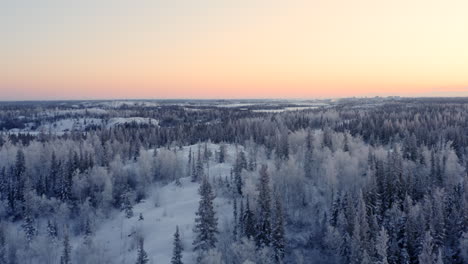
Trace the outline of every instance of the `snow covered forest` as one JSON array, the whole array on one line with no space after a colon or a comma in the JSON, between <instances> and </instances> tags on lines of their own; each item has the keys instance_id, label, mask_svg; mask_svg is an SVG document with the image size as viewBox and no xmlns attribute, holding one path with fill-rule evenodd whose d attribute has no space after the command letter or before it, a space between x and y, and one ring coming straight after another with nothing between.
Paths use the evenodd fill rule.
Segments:
<instances>
[{"instance_id":1,"label":"snow covered forest","mask_svg":"<svg viewBox=\"0 0 468 264\"><path fill-rule=\"evenodd\" d=\"M468 98L371 98L313 101L140 101L0 102L0 264L57 263L187 264L354 263L405 264L468 263Z\"/></svg>"}]
</instances>

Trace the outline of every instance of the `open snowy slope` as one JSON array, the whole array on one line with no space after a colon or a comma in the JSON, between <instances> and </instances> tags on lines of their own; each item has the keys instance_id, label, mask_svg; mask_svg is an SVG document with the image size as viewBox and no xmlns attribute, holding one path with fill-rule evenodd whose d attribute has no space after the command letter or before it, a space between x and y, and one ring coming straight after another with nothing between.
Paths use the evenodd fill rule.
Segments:
<instances>
[{"instance_id":1,"label":"open snowy slope","mask_svg":"<svg viewBox=\"0 0 468 264\"><path fill-rule=\"evenodd\" d=\"M134 216L130 219L126 218L124 212L118 213L110 220L97 226L94 242L104 247L107 255L115 257L113 263L134 263L137 255L134 237L141 233L145 240L145 248L152 263L169 263L172 256L173 242L173 235L178 225L184 248L183 257L184 263L194 263L195 257L192 246L194 235L193 230L195 215L200 197L198 193L199 183L192 183L189 177L181 178L181 186L177 186L174 182L164 186L153 186L150 197L133 207ZM230 171L235 154L234 146L229 146L227 150L228 154L227 162L220 164L211 160L210 164L209 173L211 180L221 177L229 176ZM232 205L228 204L227 199L218 196L215 200L215 208L218 219L218 226L221 231L223 224L232 217ZM189 146L178 153L185 158L188 156ZM218 145L210 144L209 147L213 152L218 149ZM139 213L143 214L144 220L139 220ZM190 147L193 151L197 149L196 145ZM181 164L185 164L186 159Z\"/></svg>"}]
</instances>

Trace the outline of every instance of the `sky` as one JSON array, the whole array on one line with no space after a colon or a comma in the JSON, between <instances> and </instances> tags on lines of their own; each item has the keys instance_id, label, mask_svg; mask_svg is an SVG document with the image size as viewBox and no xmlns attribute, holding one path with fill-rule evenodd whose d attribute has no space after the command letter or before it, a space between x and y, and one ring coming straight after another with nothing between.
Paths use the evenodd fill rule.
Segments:
<instances>
[{"instance_id":1,"label":"sky","mask_svg":"<svg viewBox=\"0 0 468 264\"><path fill-rule=\"evenodd\" d=\"M110 99L211 98L320 98L362 96L468 96L468 1L464 0L241 0L232 1L224 0L86 0L74 1L52 0L0 0L0 100Z\"/></svg>"}]
</instances>

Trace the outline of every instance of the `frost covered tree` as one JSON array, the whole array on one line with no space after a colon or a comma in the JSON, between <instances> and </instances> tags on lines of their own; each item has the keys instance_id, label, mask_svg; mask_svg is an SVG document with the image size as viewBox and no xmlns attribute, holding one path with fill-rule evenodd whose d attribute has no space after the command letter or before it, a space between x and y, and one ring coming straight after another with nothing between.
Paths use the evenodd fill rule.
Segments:
<instances>
[{"instance_id":1,"label":"frost covered tree","mask_svg":"<svg viewBox=\"0 0 468 264\"><path fill-rule=\"evenodd\" d=\"M246 206L243 216L242 214L243 230L243 235L244 235L248 238L255 238L257 233L255 220L255 216L250 206L250 200L248 196L246 199Z\"/></svg>"},{"instance_id":2,"label":"frost covered tree","mask_svg":"<svg viewBox=\"0 0 468 264\"><path fill-rule=\"evenodd\" d=\"M132 218L134 214L133 211L133 207L132 203L130 199L130 192L128 187L127 186L126 191L123 192L121 196L121 210L124 211L126 217L128 218Z\"/></svg>"},{"instance_id":3,"label":"frost covered tree","mask_svg":"<svg viewBox=\"0 0 468 264\"><path fill-rule=\"evenodd\" d=\"M237 204L237 199L234 199L233 202L233 235L232 233L234 241L236 241L238 237L239 227L238 213Z\"/></svg>"},{"instance_id":4,"label":"frost covered tree","mask_svg":"<svg viewBox=\"0 0 468 264\"><path fill-rule=\"evenodd\" d=\"M382 228L379 233L376 239L375 245L376 257L376 262L374 263L381 264L388 264L388 253L387 255L389 237L387 231L383 228Z\"/></svg>"},{"instance_id":5,"label":"frost covered tree","mask_svg":"<svg viewBox=\"0 0 468 264\"><path fill-rule=\"evenodd\" d=\"M272 246L274 251L275 261L278 263L282 263L284 257L285 251L286 242L285 238L284 219L283 210L281 202L278 197L275 200L275 205L274 218L272 230Z\"/></svg>"},{"instance_id":6,"label":"frost covered tree","mask_svg":"<svg viewBox=\"0 0 468 264\"><path fill-rule=\"evenodd\" d=\"M193 242L194 247L194 251L201 253L202 252L207 251L216 247L218 230L218 220L213 206L213 202L215 198L211 185L206 177L204 177L199 188L200 200L198 209L196 213L195 224L194 228L195 238Z\"/></svg>"},{"instance_id":7,"label":"frost covered tree","mask_svg":"<svg viewBox=\"0 0 468 264\"><path fill-rule=\"evenodd\" d=\"M7 264L7 257L6 252L7 254L6 240L4 228L2 222L0 222L0 264Z\"/></svg>"},{"instance_id":8,"label":"frost covered tree","mask_svg":"<svg viewBox=\"0 0 468 264\"><path fill-rule=\"evenodd\" d=\"M183 249L182 242L180 238L179 229L178 225L176 228L176 231L174 235L173 248L173 252L171 262L171 264L183 264L182 259L182 253Z\"/></svg>"},{"instance_id":9,"label":"frost covered tree","mask_svg":"<svg viewBox=\"0 0 468 264\"><path fill-rule=\"evenodd\" d=\"M433 252L434 248L433 239L429 231L427 231L424 236L421 246L421 251L418 257L419 261L419 263L435 264L435 260Z\"/></svg>"},{"instance_id":10,"label":"frost covered tree","mask_svg":"<svg viewBox=\"0 0 468 264\"><path fill-rule=\"evenodd\" d=\"M257 188L259 193L257 201L258 206L257 211L257 219L256 227L257 231L255 239L258 247L270 246L271 242L272 229L271 224L271 196L270 181L270 177L267 170L267 166L264 164L260 170L260 179Z\"/></svg>"},{"instance_id":11,"label":"frost covered tree","mask_svg":"<svg viewBox=\"0 0 468 264\"><path fill-rule=\"evenodd\" d=\"M220 163L224 163L226 159L226 150L227 152L226 144L222 143L219 145L218 158L218 162Z\"/></svg>"},{"instance_id":12,"label":"frost covered tree","mask_svg":"<svg viewBox=\"0 0 468 264\"><path fill-rule=\"evenodd\" d=\"M148 256L144 248L144 240L143 238L139 238L138 240L137 251L137 257L136 264L146 264L150 261L149 260Z\"/></svg>"},{"instance_id":13,"label":"frost covered tree","mask_svg":"<svg viewBox=\"0 0 468 264\"><path fill-rule=\"evenodd\" d=\"M71 246L70 244L68 231L65 231L63 242L63 245L62 254L60 258L60 264L71 264Z\"/></svg>"}]
</instances>

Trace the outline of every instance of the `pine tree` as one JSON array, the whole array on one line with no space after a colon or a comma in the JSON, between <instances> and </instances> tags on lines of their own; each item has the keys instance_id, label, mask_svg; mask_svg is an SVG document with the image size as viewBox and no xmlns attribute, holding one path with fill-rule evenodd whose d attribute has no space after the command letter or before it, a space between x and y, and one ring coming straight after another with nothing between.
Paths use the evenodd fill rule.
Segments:
<instances>
[{"instance_id":1,"label":"pine tree","mask_svg":"<svg viewBox=\"0 0 468 264\"><path fill-rule=\"evenodd\" d=\"M254 214L250 207L250 204L249 197L247 197L246 206L245 212L243 216L243 222L244 230L243 232L246 237L250 239L251 238L255 238L256 236L257 231L255 225L255 219Z\"/></svg>"},{"instance_id":2,"label":"pine tree","mask_svg":"<svg viewBox=\"0 0 468 264\"><path fill-rule=\"evenodd\" d=\"M25 232L27 242L30 243L37 234L37 230L35 226L35 222L33 217L29 211L30 210L26 210L27 212L25 213L24 222L22 226Z\"/></svg>"},{"instance_id":3,"label":"pine tree","mask_svg":"<svg viewBox=\"0 0 468 264\"><path fill-rule=\"evenodd\" d=\"M243 195L242 189L243 187L243 183L241 173L241 169L240 169L236 166L233 171L234 171L234 175L235 187L237 194L241 196Z\"/></svg>"},{"instance_id":4,"label":"pine tree","mask_svg":"<svg viewBox=\"0 0 468 264\"><path fill-rule=\"evenodd\" d=\"M234 220L233 227L233 240L236 241L238 236L238 224L239 226L238 219L237 203L237 199L234 199L233 204L233 222Z\"/></svg>"},{"instance_id":5,"label":"pine tree","mask_svg":"<svg viewBox=\"0 0 468 264\"><path fill-rule=\"evenodd\" d=\"M222 142L219 146L219 151L218 162L220 163L224 163L226 158L226 145L223 143Z\"/></svg>"},{"instance_id":6,"label":"pine tree","mask_svg":"<svg viewBox=\"0 0 468 264\"><path fill-rule=\"evenodd\" d=\"M418 257L419 261L419 263L430 264L435 264L434 259L433 252L434 248L433 241L432 237L429 231L426 231L421 247L422 248L420 253Z\"/></svg>"},{"instance_id":7,"label":"pine tree","mask_svg":"<svg viewBox=\"0 0 468 264\"><path fill-rule=\"evenodd\" d=\"M5 234L3 226L4 226L2 222L0 222L0 264L7 264L6 253L6 241Z\"/></svg>"},{"instance_id":8,"label":"pine tree","mask_svg":"<svg viewBox=\"0 0 468 264\"><path fill-rule=\"evenodd\" d=\"M47 222L47 234L49 237L50 238L54 240L56 239L58 235L57 224L54 220L54 222L51 222L49 219Z\"/></svg>"},{"instance_id":9,"label":"pine tree","mask_svg":"<svg viewBox=\"0 0 468 264\"><path fill-rule=\"evenodd\" d=\"M199 180L204 174L203 160L201 156L202 155L201 152L200 146L199 144L198 151L198 152L194 170L192 176L192 182L195 182Z\"/></svg>"},{"instance_id":10,"label":"pine tree","mask_svg":"<svg viewBox=\"0 0 468 264\"><path fill-rule=\"evenodd\" d=\"M181 240L180 239L179 228L177 225L176 230L176 231L174 235L173 250L173 254L171 262L171 264L183 264L182 259L182 254L183 248Z\"/></svg>"},{"instance_id":11,"label":"pine tree","mask_svg":"<svg viewBox=\"0 0 468 264\"><path fill-rule=\"evenodd\" d=\"M144 240L145 239L141 238L138 240L137 255L137 259L136 264L145 264L149 262L149 260L146 252L144 249Z\"/></svg>"},{"instance_id":12,"label":"pine tree","mask_svg":"<svg viewBox=\"0 0 468 264\"><path fill-rule=\"evenodd\" d=\"M195 239L193 243L194 247L194 251L199 251L200 253L204 251L215 248L217 241L216 235L218 232L217 224L218 219L216 218L214 209L213 202L215 198L211 185L205 176L201 184L199 189L199 193L201 197L198 210L196 214L194 232L196 235Z\"/></svg>"},{"instance_id":13,"label":"pine tree","mask_svg":"<svg viewBox=\"0 0 468 264\"><path fill-rule=\"evenodd\" d=\"M189 150L188 158L187 167L187 176L189 177L191 176L192 164L192 151L190 147Z\"/></svg>"},{"instance_id":14,"label":"pine tree","mask_svg":"<svg viewBox=\"0 0 468 264\"><path fill-rule=\"evenodd\" d=\"M133 212L133 208L132 204L130 200L129 188L127 187L125 191L122 193L121 198L121 210L125 212L125 216L128 218L129 218L133 217L134 213Z\"/></svg>"},{"instance_id":15,"label":"pine tree","mask_svg":"<svg viewBox=\"0 0 468 264\"><path fill-rule=\"evenodd\" d=\"M91 245L92 241L92 233L93 235L90 219L89 221L89 217L86 221L85 225L84 236L84 244L87 245Z\"/></svg>"},{"instance_id":16,"label":"pine tree","mask_svg":"<svg viewBox=\"0 0 468 264\"><path fill-rule=\"evenodd\" d=\"M376 262L374 263L381 264L388 264L388 259L387 254L389 237L386 230L383 227L376 238L375 246L376 256Z\"/></svg>"},{"instance_id":17,"label":"pine tree","mask_svg":"<svg viewBox=\"0 0 468 264\"><path fill-rule=\"evenodd\" d=\"M258 202L257 227L257 234L256 238L257 246L260 247L269 246L271 241L271 197L270 182L269 175L267 171L267 166L263 165L260 171L260 181L257 187L259 192Z\"/></svg>"},{"instance_id":18,"label":"pine tree","mask_svg":"<svg viewBox=\"0 0 468 264\"><path fill-rule=\"evenodd\" d=\"M238 222L238 227L237 234L238 232L238 237L241 238L245 235L244 230L244 203L242 199L240 201L240 207L239 214L237 222Z\"/></svg>"},{"instance_id":19,"label":"pine tree","mask_svg":"<svg viewBox=\"0 0 468 264\"><path fill-rule=\"evenodd\" d=\"M60 259L60 264L71 264L71 247L70 245L68 232L66 231L64 235L62 255Z\"/></svg>"},{"instance_id":20,"label":"pine tree","mask_svg":"<svg viewBox=\"0 0 468 264\"><path fill-rule=\"evenodd\" d=\"M309 129L306 139L306 147L304 155L304 174L306 178L312 178L312 161L313 163L312 153L313 149L312 148L312 136L310 131Z\"/></svg>"},{"instance_id":21,"label":"pine tree","mask_svg":"<svg viewBox=\"0 0 468 264\"><path fill-rule=\"evenodd\" d=\"M277 199L276 197L275 204L275 219L273 224L272 237L272 244L274 251L275 259L277 263L282 263L284 257L285 247L286 242L285 241L284 218L282 206L281 202L278 197Z\"/></svg>"}]
</instances>

